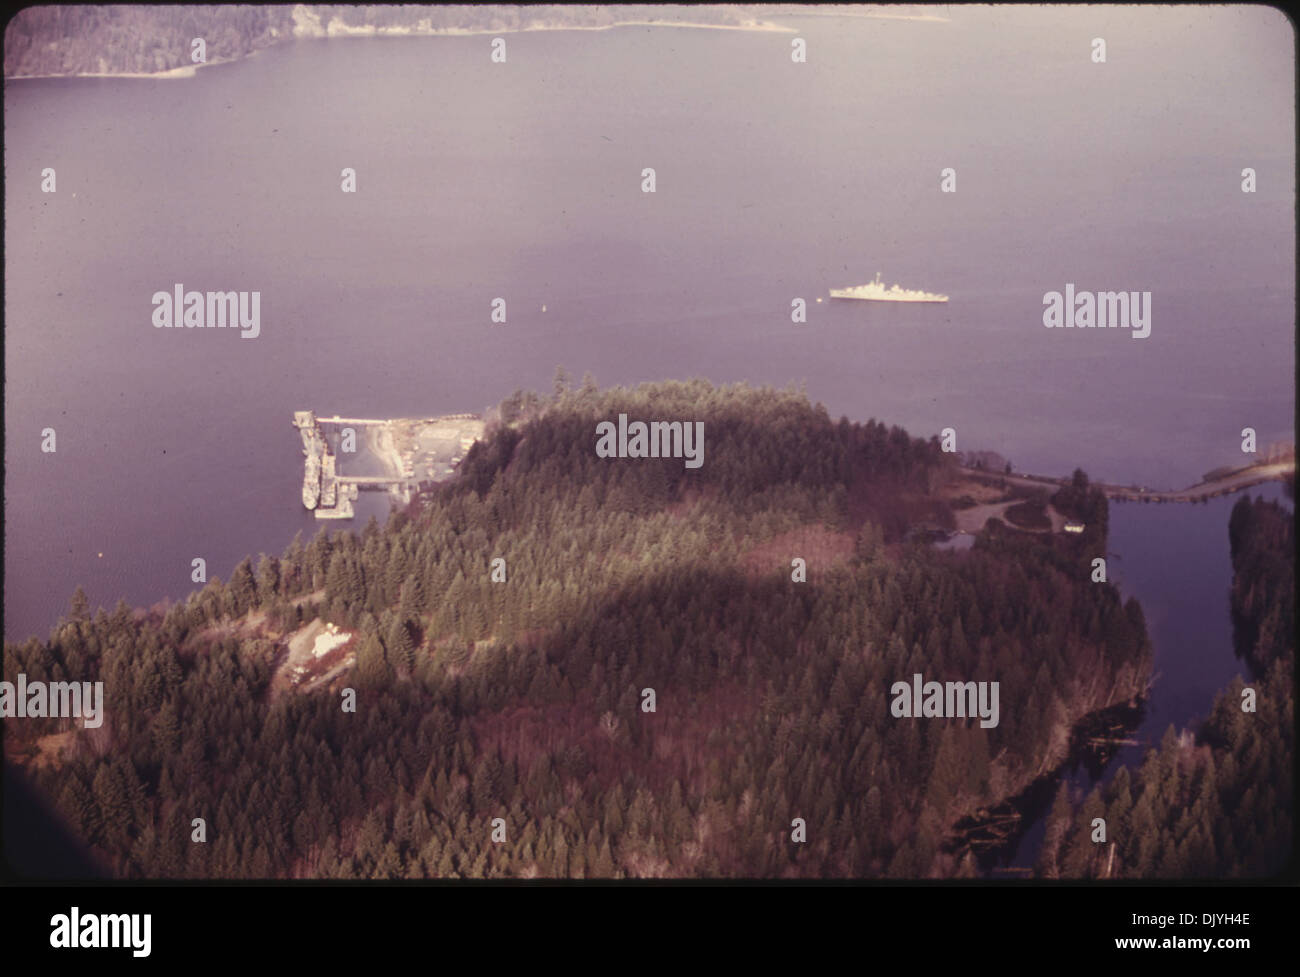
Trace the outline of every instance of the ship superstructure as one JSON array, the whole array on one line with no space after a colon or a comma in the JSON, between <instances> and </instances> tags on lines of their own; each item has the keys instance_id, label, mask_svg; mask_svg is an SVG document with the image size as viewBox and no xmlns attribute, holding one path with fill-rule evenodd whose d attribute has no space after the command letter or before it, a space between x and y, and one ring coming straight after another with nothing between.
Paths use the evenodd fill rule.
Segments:
<instances>
[{"instance_id":1,"label":"ship superstructure","mask_svg":"<svg viewBox=\"0 0 1300 977\"><path fill-rule=\"evenodd\" d=\"M869 284L842 289L830 289L830 296L834 298L876 301L943 303L948 302L948 296L919 290L905 289L897 284L887 287L883 286L879 272L874 281Z\"/></svg>"}]
</instances>

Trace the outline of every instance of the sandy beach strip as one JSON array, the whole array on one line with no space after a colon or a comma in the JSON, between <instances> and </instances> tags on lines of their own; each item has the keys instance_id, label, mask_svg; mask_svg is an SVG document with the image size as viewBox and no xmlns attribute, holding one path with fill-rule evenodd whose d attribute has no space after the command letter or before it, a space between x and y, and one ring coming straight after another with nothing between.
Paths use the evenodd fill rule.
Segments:
<instances>
[{"instance_id":1,"label":"sandy beach strip","mask_svg":"<svg viewBox=\"0 0 1300 977\"><path fill-rule=\"evenodd\" d=\"M488 36L547 31L602 31L625 27L673 27L760 32L797 33L797 29L762 20L748 24L716 24L682 21L655 21L635 20L602 25L564 25L536 24L492 30L478 28L434 27L427 28L403 26L383 27L356 27L333 23L320 29L319 33L312 31L295 32L295 38L328 38L401 36L405 37L424 36Z\"/></svg>"},{"instance_id":2,"label":"sandy beach strip","mask_svg":"<svg viewBox=\"0 0 1300 977\"><path fill-rule=\"evenodd\" d=\"M237 63L255 57L260 53L260 49L232 58L218 58L202 63L190 64L155 72L85 72L66 74L5 75L5 81L49 79L62 78L129 79L159 80L195 78L199 69Z\"/></svg>"}]
</instances>

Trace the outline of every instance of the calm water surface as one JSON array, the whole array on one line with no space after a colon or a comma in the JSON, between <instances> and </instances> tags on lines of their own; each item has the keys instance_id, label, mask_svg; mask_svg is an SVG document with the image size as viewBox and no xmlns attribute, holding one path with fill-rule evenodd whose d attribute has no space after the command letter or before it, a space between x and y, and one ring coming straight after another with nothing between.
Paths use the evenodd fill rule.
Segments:
<instances>
[{"instance_id":1,"label":"calm water surface","mask_svg":"<svg viewBox=\"0 0 1300 977\"><path fill-rule=\"evenodd\" d=\"M281 551L295 532L318 529L300 503L301 451L289 417L295 408L383 417L481 409L521 386L546 391L557 363L606 385L691 376L777 384L800 382L835 415L882 419L924 436L955 426L960 447L1000 450L1022 470L1061 474L1080 464L1095 478L1174 488L1236 457L1240 428L1253 425L1263 442L1292 435L1294 348L1292 33L1277 11L1180 8L1158 15L1109 7L1104 13L953 10L951 24L792 17L809 44L809 64L791 64L789 34L646 28L511 35L507 65L490 63L486 37L300 41L181 80L38 80L6 83L5 638L45 634L80 583L95 604L143 604L188 593L194 556L223 578L243 555ZM1165 520L1211 521L1216 506L1133 510L1133 536L1188 587L1216 596L1186 605L1186 639L1214 655L1227 641L1206 624L1223 613L1227 502L1217 545L1198 549ZM1042 294L1070 282L1082 288L1152 290L1152 337L1043 329ZM262 291L262 336L152 328L150 295L179 281L189 288ZM949 305L910 308L814 300L831 288L868 281L879 269L887 280L950 294ZM1088 39L1105 29L1111 56L1104 67L1087 59ZM1126 552L1119 572L1146 589L1140 559ZM506 297L509 323L490 325L489 302ZM809 300L808 324L790 323L792 297ZM43 167L57 168L58 194L38 192ZM957 170L958 193L938 193L941 168ZM359 193L339 192L341 168L357 169ZM1258 170L1258 193L1239 191L1243 166ZM38 451L42 428L57 429L57 454ZM657 169L657 193L639 191L645 166Z\"/></svg>"}]
</instances>

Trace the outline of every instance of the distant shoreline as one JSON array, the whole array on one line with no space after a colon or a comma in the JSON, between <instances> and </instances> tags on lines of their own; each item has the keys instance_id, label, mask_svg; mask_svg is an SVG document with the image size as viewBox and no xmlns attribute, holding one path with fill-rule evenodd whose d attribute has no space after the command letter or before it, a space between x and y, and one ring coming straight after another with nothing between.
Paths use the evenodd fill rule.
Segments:
<instances>
[{"instance_id":1,"label":"distant shoreline","mask_svg":"<svg viewBox=\"0 0 1300 977\"><path fill-rule=\"evenodd\" d=\"M881 19L925 22L952 23L951 19L934 15L924 14L899 14L874 11L854 11L846 9L842 11L836 10L811 10L788 13L770 14L768 16L795 17L811 16L818 17L832 17L862 19Z\"/></svg>"},{"instance_id":2,"label":"distant shoreline","mask_svg":"<svg viewBox=\"0 0 1300 977\"><path fill-rule=\"evenodd\" d=\"M362 27L297 34L239 57L177 67L157 72L84 72L5 76L4 81L34 80L66 78L132 79L164 80L196 77L198 69L243 61L265 50L298 40L324 40L344 38L497 36L509 34L551 31L602 31L625 27L669 27L742 31L761 33L797 33L797 29L763 21L747 25L735 25L664 21L625 21L612 24L593 26L535 25L497 30L450 28Z\"/></svg>"},{"instance_id":3,"label":"distant shoreline","mask_svg":"<svg viewBox=\"0 0 1300 977\"><path fill-rule=\"evenodd\" d=\"M54 74L22 75L5 76L4 81L63 79L124 79L159 80L189 78L194 77L199 69L237 63L256 56L263 48L235 58L220 59L202 63L186 65L154 73L138 72L85 72Z\"/></svg>"},{"instance_id":4,"label":"distant shoreline","mask_svg":"<svg viewBox=\"0 0 1300 977\"><path fill-rule=\"evenodd\" d=\"M127 79L164 79L193 77L201 65L195 64L153 73L130 72L114 73L90 73L86 72L55 74L22 75L6 76L4 81L61 79L70 79L74 78L85 79L95 78L104 79L114 78Z\"/></svg>"},{"instance_id":5,"label":"distant shoreline","mask_svg":"<svg viewBox=\"0 0 1300 977\"><path fill-rule=\"evenodd\" d=\"M524 27L495 30L472 28L436 28L424 29L405 27L378 28L362 27L322 32L318 34L298 34L292 39L325 39L349 37L363 37L468 36L497 35L550 31L598 31L637 26L732 30L766 33L797 33L797 29L780 25L767 21L736 25L678 21L647 21L635 20L603 25L532 25Z\"/></svg>"}]
</instances>

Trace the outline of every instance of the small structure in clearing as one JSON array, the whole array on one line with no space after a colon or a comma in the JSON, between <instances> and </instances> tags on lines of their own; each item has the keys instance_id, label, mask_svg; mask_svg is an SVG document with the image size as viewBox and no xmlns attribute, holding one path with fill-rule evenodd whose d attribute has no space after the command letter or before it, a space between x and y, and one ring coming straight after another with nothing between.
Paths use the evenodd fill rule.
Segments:
<instances>
[{"instance_id":1,"label":"small structure in clearing","mask_svg":"<svg viewBox=\"0 0 1300 977\"><path fill-rule=\"evenodd\" d=\"M355 663L355 650L347 646L353 637L352 633L343 631L336 625L318 618L286 637L288 653L277 668L272 680L271 696L272 700L289 691L310 691L332 681Z\"/></svg>"},{"instance_id":2,"label":"small structure in clearing","mask_svg":"<svg viewBox=\"0 0 1300 977\"><path fill-rule=\"evenodd\" d=\"M313 656L318 659L322 657L330 651L348 641L352 635L347 632L341 632L335 624L327 623L324 630L316 636L312 650Z\"/></svg>"}]
</instances>

